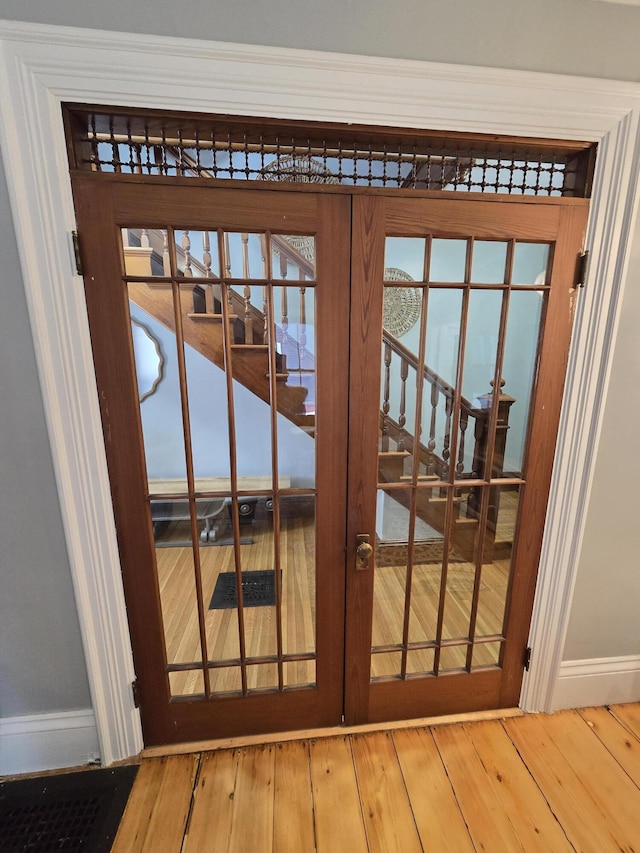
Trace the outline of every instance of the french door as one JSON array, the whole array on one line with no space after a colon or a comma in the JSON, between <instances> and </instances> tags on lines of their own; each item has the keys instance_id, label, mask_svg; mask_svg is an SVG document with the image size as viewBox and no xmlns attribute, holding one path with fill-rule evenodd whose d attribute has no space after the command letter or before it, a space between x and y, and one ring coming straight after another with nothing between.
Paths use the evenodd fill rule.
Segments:
<instances>
[{"instance_id":1,"label":"french door","mask_svg":"<svg viewBox=\"0 0 640 853\"><path fill-rule=\"evenodd\" d=\"M84 266L87 306L146 745L248 733L365 722L513 705L518 701L570 334L576 264L586 220L586 202L443 198L433 193L378 195L248 186L228 188L208 182L148 182L120 176L74 174L73 185Z\"/></svg>"}]
</instances>

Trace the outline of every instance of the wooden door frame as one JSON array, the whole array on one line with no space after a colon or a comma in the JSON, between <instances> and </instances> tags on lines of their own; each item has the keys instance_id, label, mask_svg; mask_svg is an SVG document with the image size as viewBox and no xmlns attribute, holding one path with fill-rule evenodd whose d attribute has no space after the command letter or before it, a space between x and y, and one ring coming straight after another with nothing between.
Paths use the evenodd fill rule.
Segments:
<instances>
[{"instance_id":1,"label":"wooden door frame","mask_svg":"<svg viewBox=\"0 0 640 853\"><path fill-rule=\"evenodd\" d=\"M6 95L0 106L0 133L65 530L102 760L105 765L139 752L142 744L140 723L130 688L133 669L81 280L75 273L70 237L74 219L60 106L62 101L333 121L574 139L600 143L587 243L591 251L591 269L577 311L530 639L535 651L519 704L527 710L550 710L566 633L601 424L639 196L640 154L640 84L555 75L229 44L8 22L0 22L0 82Z\"/></svg>"}]
</instances>

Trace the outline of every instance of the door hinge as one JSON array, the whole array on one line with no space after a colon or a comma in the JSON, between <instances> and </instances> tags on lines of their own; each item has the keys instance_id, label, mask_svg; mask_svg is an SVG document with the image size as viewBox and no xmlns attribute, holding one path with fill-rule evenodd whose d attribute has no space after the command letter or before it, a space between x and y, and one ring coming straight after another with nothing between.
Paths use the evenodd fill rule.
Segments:
<instances>
[{"instance_id":1,"label":"door hinge","mask_svg":"<svg viewBox=\"0 0 640 853\"><path fill-rule=\"evenodd\" d=\"M529 671L531 659L532 651L532 647L526 647L524 653L523 662L524 670Z\"/></svg>"},{"instance_id":2,"label":"door hinge","mask_svg":"<svg viewBox=\"0 0 640 853\"><path fill-rule=\"evenodd\" d=\"M131 686L134 704L135 709L140 707L140 700L139 693L138 680L136 679L131 682Z\"/></svg>"},{"instance_id":3,"label":"door hinge","mask_svg":"<svg viewBox=\"0 0 640 853\"><path fill-rule=\"evenodd\" d=\"M80 276L84 276L84 272L82 262L82 258L80 248L80 242L78 232L74 230L71 233L76 273Z\"/></svg>"},{"instance_id":4,"label":"door hinge","mask_svg":"<svg viewBox=\"0 0 640 853\"><path fill-rule=\"evenodd\" d=\"M590 255L589 251L585 251L580 254L578 261L576 284L581 287L584 287L588 270L589 257Z\"/></svg>"}]
</instances>

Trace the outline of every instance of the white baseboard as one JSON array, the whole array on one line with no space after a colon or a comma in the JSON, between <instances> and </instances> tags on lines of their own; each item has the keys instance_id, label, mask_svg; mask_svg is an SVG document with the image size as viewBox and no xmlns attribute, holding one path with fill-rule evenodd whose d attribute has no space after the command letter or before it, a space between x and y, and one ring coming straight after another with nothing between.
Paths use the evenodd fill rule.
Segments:
<instances>
[{"instance_id":1,"label":"white baseboard","mask_svg":"<svg viewBox=\"0 0 640 853\"><path fill-rule=\"evenodd\" d=\"M565 708L596 706L640 701L640 655L622 657L566 661L561 664L559 676L554 690L552 706L554 711Z\"/></svg>"},{"instance_id":2,"label":"white baseboard","mask_svg":"<svg viewBox=\"0 0 640 853\"><path fill-rule=\"evenodd\" d=\"M0 776L83 765L99 760L98 734L93 710L74 711L6 718L0 718Z\"/></svg>"}]
</instances>

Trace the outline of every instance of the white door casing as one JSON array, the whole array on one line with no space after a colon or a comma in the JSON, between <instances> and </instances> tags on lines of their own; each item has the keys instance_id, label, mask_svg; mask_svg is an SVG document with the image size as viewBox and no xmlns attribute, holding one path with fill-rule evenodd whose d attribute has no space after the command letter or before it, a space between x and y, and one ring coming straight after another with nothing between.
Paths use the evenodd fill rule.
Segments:
<instances>
[{"instance_id":1,"label":"white door casing","mask_svg":"<svg viewBox=\"0 0 640 853\"><path fill-rule=\"evenodd\" d=\"M142 746L140 722L130 694L133 668L82 284L75 272L70 241L74 218L60 105L63 101L326 121L597 141L599 148L587 243L592 255L587 285L579 297L530 637L534 651L530 673L525 674L520 705L527 710L549 710L561 660L588 501L638 198L640 85L554 75L114 33L0 21L0 133L19 248L103 763L108 764L139 752Z\"/></svg>"}]
</instances>

